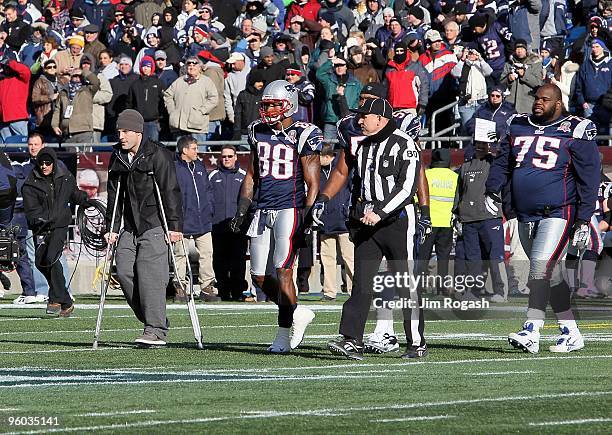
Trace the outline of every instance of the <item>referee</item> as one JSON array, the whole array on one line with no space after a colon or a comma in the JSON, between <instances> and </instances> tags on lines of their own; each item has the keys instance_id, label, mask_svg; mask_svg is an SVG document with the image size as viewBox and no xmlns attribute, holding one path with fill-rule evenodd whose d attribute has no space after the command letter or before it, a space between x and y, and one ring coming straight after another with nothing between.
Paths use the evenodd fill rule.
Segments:
<instances>
[{"instance_id":1,"label":"referee","mask_svg":"<svg viewBox=\"0 0 612 435\"><path fill-rule=\"evenodd\" d=\"M354 283L351 297L344 303L339 331L343 338L328 343L328 348L334 353L353 359L363 359L363 334L374 291L374 280L384 255L394 276L408 277L412 271L414 256L414 239L417 222L413 200L417 187L420 164L418 148L412 139L405 133L398 129L393 119L391 106L384 98L365 99L355 112L359 114L359 124L365 137L361 140L352 140L341 152L337 165L324 189L319 195L313 207L313 220L321 226L320 217L326 204L347 182L350 171L354 169L351 209L349 215L348 228L355 246L355 260ZM402 358L417 358L427 356L427 350L424 337L423 312L416 289L410 287L403 281L395 286L403 300L404 329L407 337L408 347Z\"/></svg>"}]
</instances>

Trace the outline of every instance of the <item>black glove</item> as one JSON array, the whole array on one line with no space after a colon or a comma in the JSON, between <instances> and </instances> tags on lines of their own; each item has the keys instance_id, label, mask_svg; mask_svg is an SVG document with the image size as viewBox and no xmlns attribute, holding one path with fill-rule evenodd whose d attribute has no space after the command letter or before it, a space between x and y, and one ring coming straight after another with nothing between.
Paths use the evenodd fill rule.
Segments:
<instances>
[{"instance_id":1,"label":"black glove","mask_svg":"<svg viewBox=\"0 0 612 435\"><path fill-rule=\"evenodd\" d=\"M371 23L372 22L368 19L365 19L359 24L358 29L365 33L368 29Z\"/></svg>"},{"instance_id":2,"label":"black glove","mask_svg":"<svg viewBox=\"0 0 612 435\"><path fill-rule=\"evenodd\" d=\"M238 204L238 208L235 216L230 223L230 228L232 232L236 233L240 233L249 208L252 202L249 198L241 197Z\"/></svg>"},{"instance_id":3,"label":"black glove","mask_svg":"<svg viewBox=\"0 0 612 435\"><path fill-rule=\"evenodd\" d=\"M319 227L323 227L324 223L322 220L322 215L324 211L326 205L329 201L329 197L327 195L320 193L311 209L312 220L315 225Z\"/></svg>"}]
</instances>

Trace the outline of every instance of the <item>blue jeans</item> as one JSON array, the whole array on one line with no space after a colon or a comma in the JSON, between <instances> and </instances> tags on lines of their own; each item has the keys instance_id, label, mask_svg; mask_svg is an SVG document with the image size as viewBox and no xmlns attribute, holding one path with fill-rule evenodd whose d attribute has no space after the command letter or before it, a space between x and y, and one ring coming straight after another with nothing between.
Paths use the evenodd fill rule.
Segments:
<instances>
[{"instance_id":1,"label":"blue jeans","mask_svg":"<svg viewBox=\"0 0 612 435\"><path fill-rule=\"evenodd\" d=\"M207 140L217 140L220 138L221 128L221 121L210 121L209 124L209 128L207 136Z\"/></svg>"},{"instance_id":2,"label":"blue jeans","mask_svg":"<svg viewBox=\"0 0 612 435\"><path fill-rule=\"evenodd\" d=\"M28 123L27 119L22 121L16 121L8 123L0 122L0 137L3 143L9 137L18 135L21 136L28 136Z\"/></svg>"},{"instance_id":3,"label":"blue jeans","mask_svg":"<svg viewBox=\"0 0 612 435\"><path fill-rule=\"evenodd\" d=\"M159 141L159 135L160 127L158 121L148 121L144 123L143 137L143 141L150 139L153 141Z\"/></svg>"},{"instance_id":4,"label":"blue jeans","mask_svg":"<svg viewBox=\"0 0 612 435\"><path fill-rule=\"evenodd\" d=\"M48 296L49 290L47 281L43 274L39 271L37 267L32 267L35 289L37 295L43 295ZM28 257L31 265L35 265L35 251L33 234L31 230L28 230L26 245ZM70 293L69 283L70 275L65 256L62 254L60 257L60 262L62 266L64 277Z\"/></svg>"},{"instance_id":5,"label":"blue jeans","mask_svg":"<svg viewBox=\"0 0 612 435\"><path fill-rule=\"evenodd\" d=\"M464 131L465 131L465 127L468 121L473 117L475 113L482 104L479 100L478 102L469 103L465 105L458 106L458 109L461 120L461 124Z\"/></svg>"}]
</instances>

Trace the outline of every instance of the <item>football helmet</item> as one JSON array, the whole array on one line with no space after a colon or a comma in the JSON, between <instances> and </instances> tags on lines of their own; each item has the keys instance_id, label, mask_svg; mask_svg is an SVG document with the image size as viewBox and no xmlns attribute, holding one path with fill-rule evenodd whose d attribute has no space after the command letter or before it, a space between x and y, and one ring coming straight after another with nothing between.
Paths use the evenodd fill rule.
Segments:
<instances>
[{"instance_id":1,"label":"football helmet","mask_svg":"<svg viewBox=\"0 0 612 435\"><path fill-rule=\"evenodd\" d=\"M296 87L285 80L277 80L268 84L264 89L259 112L261 120L267 124L275 124L283 119L289 117L298 111L298 90ZM280 108L276 107L280 104Z\"/></svg>"}]
</instances>

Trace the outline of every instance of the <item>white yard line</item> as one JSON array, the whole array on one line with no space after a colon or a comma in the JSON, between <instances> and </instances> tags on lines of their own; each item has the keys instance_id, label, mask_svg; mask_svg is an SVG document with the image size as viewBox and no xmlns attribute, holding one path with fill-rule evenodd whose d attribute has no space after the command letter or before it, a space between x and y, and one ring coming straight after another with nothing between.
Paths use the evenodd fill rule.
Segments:
<instances>
[{"instance_id":1,"label":"white yard line","mask_svg":"<svg viewBox=\"0 0 612 435\"><path fill-rule=\"evenodd\" d=\"M399 422L421 421L436 420L452 418L455 418L455 416L449 415L439 415L435 416L419 416L399 418L383 419L370 420L370 422L378 423Z\"/></svg>"},{"instance_id":2,"label":"white yard line","mask_svg":"<svg viewBox=\"0 0 612 435\"><path fill-rule=\"evenodd\" d=\"M77 414L74 416L79 417L95 417L112 416L123 415L142 414L146 414L158 412L154 410L145 409L143 410L118 411L114 412L103 412L93 413Z\"/></svg>"},{"instance_id":3,"label":"white yard line","mask_svg":"<svg viewBox=\"0 0 612 435\"><path fill-rule=\"evenodd\" d=\"M580 424L599 423L603 423L612 422L612 418L594 418L590 419L585 419L569 420L557 421L543 422L533 423L529 423L529 426L539 426L537 427L545 426L549 426L572 425Z\"/></svg>"},{"instance_id":4,"label":"white yard line","mask_svg":"<svg viewBox=\"0 0 612 435\"><path fill-rule=\"evenodd\" d=\"M169 420L157 420L130 422L116 424L62 428L47 428L39 430L6 433L5 435L32 434L38 434L56 432L79 432L103 430L124 429L185 424L200 424L223 421L251 419L305 416L318 416L341 415L358 412L380 411L424 408L476 404L496 402L511 402L515 401L522 402L536 400L554 399L578 397L588 397L612 395L612 391L596 392L585 391L579 392L523 396L487 397L475 399L404 404L390 404L386 405L343 408L329 408L288 412L272 410L258 411L229 416L191 419Z\"/></svg>"},{"instance_id":5,"label":"white yard line","mask_svg":"<svg viewBox=\"0 0 612 435\"><path fill-rule=\"evenodd\" d=\"M510 371L492 372L488 372L468 373L470 372L463 373L463 375L470 376L496 376L500 375L521 374L533 374L537 373L536 371L528 370L524 371Z\"/></svg>"}]
</instances>

